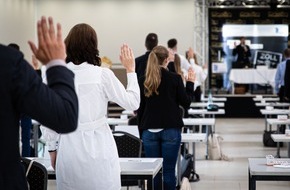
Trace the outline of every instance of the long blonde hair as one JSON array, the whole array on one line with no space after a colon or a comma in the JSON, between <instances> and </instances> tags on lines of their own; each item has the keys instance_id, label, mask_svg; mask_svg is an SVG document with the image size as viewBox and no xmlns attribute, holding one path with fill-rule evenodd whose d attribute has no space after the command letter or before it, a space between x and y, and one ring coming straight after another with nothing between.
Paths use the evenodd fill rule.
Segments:
<instances>
[{"instance_id":1,"label":"long blonde hair","mask_svg":"<svg viewBox=\"0 0 290 190\"><path fill-rule=\"evenodd\" d=\"M150 97L151 96L155 93L157 95L159 94L157 90L161 82L161 67L164 63L164 61L168 58L169 54L169 53L166 47L162 46L157 46L150 52L148 60L146 70L144 85L144 92L146 97Z\"/></svg>"}]
</instances>

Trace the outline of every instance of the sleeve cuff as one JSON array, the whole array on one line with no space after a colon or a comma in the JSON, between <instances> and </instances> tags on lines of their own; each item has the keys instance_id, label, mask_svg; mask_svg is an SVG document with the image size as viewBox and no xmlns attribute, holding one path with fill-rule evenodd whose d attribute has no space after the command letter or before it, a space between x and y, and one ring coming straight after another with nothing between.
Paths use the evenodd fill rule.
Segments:
<instances>
[{"instance_id":1,"label":"sleeve cuff","mask_svg":"<svg viewBox=\"0 0 290 190\"><path fill-rule=\"evenodd\" d=\"M53 151L57 150L58 146L58 141L50 141L52 142L47 142L48 147L48 151Z\"/></svg>"},{"instance_id":2,"label":"sleeve cuff","mask_svg":"<svg viewBox=\"0 0 290 190\"><path fill-rule=\"evenodd\" d=\"M66 64L64 60L60 59L54 59L56 60L52 60L46 64L46 68L48 69L55 66L62 66L66 67Z\"/></svg>"}]
</instances>

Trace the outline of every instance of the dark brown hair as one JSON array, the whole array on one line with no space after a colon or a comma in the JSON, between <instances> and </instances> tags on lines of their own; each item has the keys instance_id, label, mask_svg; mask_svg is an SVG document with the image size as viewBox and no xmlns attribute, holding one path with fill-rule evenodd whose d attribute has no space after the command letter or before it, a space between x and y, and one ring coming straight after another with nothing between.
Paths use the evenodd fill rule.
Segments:
<instances>
[{"instance_id":1,"label":"dark brown hair","mask_svg":"<svg viewBox=\"0 0 290 190\"><path fill-rule=\"evenodd\" d=\"M84 62L95 65L100 66L101 64L101 58L100 60L99 55L98 44L97 35L95 31L90 25L83 23L82 24L78 24L73 27L70 31L68 35L65 40L66 50L67 55L66 60L66 62L72 62L77 65L78 65Z\"/></svg>"},{"instance_id":2,"label":"dark brown hair","mask_svg":"<svg viewBox=\"0 0 290 190\"><path fill-rule=\"evenodd\" d=\"M152 49L158 45L158 38L157 34L153 33L149 33L146 37L145 41L145 45L147 49L147 50L151 51Z\"/></svg>"}]
</instances>

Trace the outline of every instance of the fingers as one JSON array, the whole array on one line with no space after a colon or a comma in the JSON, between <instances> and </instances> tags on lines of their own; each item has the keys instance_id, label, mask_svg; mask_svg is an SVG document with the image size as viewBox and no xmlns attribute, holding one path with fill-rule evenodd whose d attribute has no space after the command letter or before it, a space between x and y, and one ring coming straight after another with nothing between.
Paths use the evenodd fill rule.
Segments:
<instances>
[{"instance_id":1,"label":"fingers","mask_svg":"<svg viewBox=\"0 0 290 190\"><path fill-rule=\"evenodd\" d=\"M49 36L51 40L54 40L56 36L55 37L55 33L53 21L52 17L49 17L48 19L49 25L49 29L48 30Z\"/></svg>"},{"instance_id":2,"label":"fingers","mask_svg":"<svg viewBox=\"0 0 290 190\"><path fill-rule=\"evenodd\" d=\"M41 28L43 33L43 37L46 42L50 42L49 29L48 29L46 17L42 16L41 21Z\"/></svg>"},{"instance_id":3,"label":"fingers","mask_svg":"<svg viewBox=\"0 0 290 190\"><path fill-rule=\"evenodd\" d=\"M39 45L42 44L44 44L43 31L41 25L41 21L38 21L37 24L37 29L38 41Z\"/></svg>"},{"instance_id":4,"label":"fingers","mask_svg":"<svg viewBox=\"0 0 290 190\"><path fill-rule=\"evenodd\" d=\"M28 41L28 45L29 43L30 48L35 56L37 54L37 50L36 46L32 41Z\"/></svg>"},{"instance_id":5,"label":"fingers","mask_svg":"<svg viewBox=\"0 0 290 190\"><path fill-rule=\"evenodd\" d=\"M58 22L57 24L57 41L62 42L63 41L62 36L62 31L61 26Z\"/></svg>"}]
</instances>

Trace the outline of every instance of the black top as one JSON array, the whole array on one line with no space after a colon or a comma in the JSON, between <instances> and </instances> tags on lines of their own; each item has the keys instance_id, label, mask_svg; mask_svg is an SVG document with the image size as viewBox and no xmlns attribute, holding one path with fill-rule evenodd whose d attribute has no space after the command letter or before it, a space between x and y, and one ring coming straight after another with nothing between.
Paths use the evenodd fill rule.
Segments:
<instances>
[{"instance_id":1,"label":"black top","mask_svg":"<svg viewBox=\"0 0 290 190\"><path fill-rule=\"evenodd\" d=\"M285 101L290 102L290 61L289 59L286 63L286 66L284 80L284 89L285 99L286 97Z\"/></svg>"},{"instance_id":2,"label":"black top","mask_svg":"<svg viewBox=\"0 0 290 190\"><path fill-rule=\"evenodd\" d=\"M135 65L136 63L135 69L138 79L144 76L145 76L147 64L148 59L150 52L151 51L147 51L144 55L140 56L135 59Z\"/></svg>"},{"instance_id":3,"label":"black top","mask_svg":"<svg viewBox=\"0 0 290 190\"><path fill-rule=\"evenodd\" d=\"M70 132L76 129L78 116L78 100L74 88L74 74L64 66L56 66L47 70L48 85L43 84L41 79L29 64L24 60L22 52L0 45L0 129L0 148L1 152L0 161L0 190L26 190L27 186L24 171L20 162L19 141L19 121L20 113L23 113L60 133Z\"/></svg>"},{"instance_id":4,"label":"black top","mask_svg":"<svg viewBox=\"0 0 290 190\"><path fill-rule=\"evenodd\" d=\"M249 66L250 63L249 58L251 55L250 49L249 46L245 45L247 49L247 50L246 52L244 48L243 48L241 44L237 46L235 47L237 48L233 49L233 56L238 55L237 60L236 62L240 64L241 65L237 66L242 68L246 66Z\"/></svg>"},{"instance_id":5,"label":"black top","mask_svg":"<svg viewBox=\"0 0 290 190\"><path fill-rule=\"evenodd\" d=\"M138 116L139 127L142 129L170 128L179 128L183 127L182 115L179 106L180 105L188 109L193 99L193 93L194 83L190 82L186 82L186 88L185 90L181 76L177 74L162 68L161 71L161 81L160 85L158 89L159 95L155 94L149 97L145 97L144 90L144 85L145 77L139 78L139 84L141 92L141 101L137 116Z\"/></svg>"}]
</instances>

